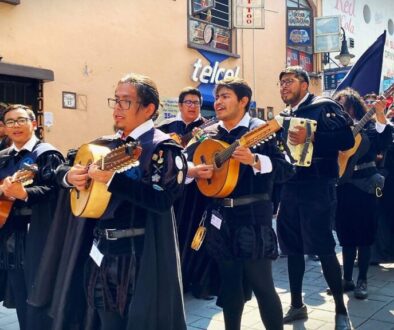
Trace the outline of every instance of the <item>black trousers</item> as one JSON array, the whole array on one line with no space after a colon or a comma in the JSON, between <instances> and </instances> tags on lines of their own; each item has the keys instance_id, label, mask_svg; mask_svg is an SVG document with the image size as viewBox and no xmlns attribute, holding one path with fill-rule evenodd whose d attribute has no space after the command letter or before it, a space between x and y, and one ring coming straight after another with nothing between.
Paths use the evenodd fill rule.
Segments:
<instances>
[{"instance_id":1,"label":"black trousers","mask_svg":"<svg viewBox=\"0 0 394 330\"><path fill-rule=\"evenodd\" d=\"M226 330L239 330L241 326L241 318L245 302L248 297L247 290L251 289L255 295L257 300L262 321L266 329L271 330L279 330L283 329L283 314L280 300L278 294L276 293L272 276L271 260L263 258L255 260L245 260L235 259L218 261L221 280L219 296L220 304L223 308Z\"/></svg>"},{"instance_id":2,"label":"black trousers","mask_svg":"<svg viewBox=\"0 0 394 330\"><path fill-rule=\"evenodd\" d=\"M20 326L20 330L24 330L28 328L26 326L27 304L27 294L25 282L24 269L17 269L15 270L8 270L7 275L8 279L15 302L18 321Z\"/></svg>"}]
</instances>

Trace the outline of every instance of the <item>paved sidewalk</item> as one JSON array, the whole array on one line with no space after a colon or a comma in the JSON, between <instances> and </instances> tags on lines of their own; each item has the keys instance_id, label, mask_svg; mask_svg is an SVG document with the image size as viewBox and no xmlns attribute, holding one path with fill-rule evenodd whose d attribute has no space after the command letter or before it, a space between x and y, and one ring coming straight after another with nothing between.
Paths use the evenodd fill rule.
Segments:
<instances>
[{"instance_id":1,"label":"paved sidewalk","mask_svg":"<svg viewBox=\"0 0 394 330\"><path fill-rule=\"evenodd\" d=\"M369 298L364 301L356 300L351 293L345 295L345 299L354 328L362 330L394 330L394 264L386 264L379 266L370 266L368 282L369 286ZM325 295L326 284L321 272L320 264L307 259L303 290L306 303L309 311L309 319L305 321L298 321L294 324L285 326L285 330L316 330L334 330L334 308L333 297ZM223 315L220 308L215 305L215 301L198 300L186 294L185 300L187 317L188 330L206 329L213 330L224 330ZM281 299L284 311L288 309L290 297L287 273L286 258L281 258L274 262L273 269L275 285ZM254 298L246 304L243 315L242 324L242 330L260 330L265 329L261 322L256 300ZM19 330L15 311L0 307L0 330ZM355 268L355 279L357 274L357 268Z\"/></svg>"},{"instance_id":2,"label":"paved sidewalk","mask_svg":"<svg viewBox=\"0 0 394 330\"><path fill-rule=\"evenodd\" d=\"M352 324L355 329L366 330L394 330L394 264L386 264L379 266L371 266L369 272L368 283L369 299L362 301L354 298L352 292L345 295L345 302L348 308ZM321 271L320 263L307 259L303 289L305 302L308 307L309 319L305 321L298 321L290 325L285 325L285 329L302 330L334 330L334 324L335 310L333 298L325 293L327 286ZM188 330L204 329L215 330L224 330L223 315L220 308L215 305L215 301L208 301L198 300L189 295L185 296ZM287 261L285 257L274 262L273 269L275 285L280 297L284 312L288 309L290 302L289 286L287 272ZM242 320L242 330L250 329L259 330L265 329L261 322L256 300L252 299L245 307ZM357 268L354 269L354 279L357 275Z\"/></svg>"}]
</instances>

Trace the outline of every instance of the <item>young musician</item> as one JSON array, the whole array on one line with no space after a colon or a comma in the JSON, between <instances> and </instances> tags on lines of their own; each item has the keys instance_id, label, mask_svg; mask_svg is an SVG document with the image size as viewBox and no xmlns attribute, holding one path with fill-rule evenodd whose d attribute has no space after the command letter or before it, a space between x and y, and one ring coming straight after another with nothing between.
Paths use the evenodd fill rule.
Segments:
<instances>
[{"instance_id":1,"label":"young musician","mask_svg":"<svg viewBox=\"0 0 394 330\"><path fill-rule=\"evenodd\" d=\"M288 256L288 268L291 296L291 306L284 318L284 323L289 323L299 319L307 319L307 309L302 300L302 282L305 269L304 254L319 255L324 276L333 294L336 306L335 329L350 329L350 324L343 298L340 266L335 253L335 243L332 232L332 223L335 215L336 201L336 192L335 183L338 176L338 151L351 148L355 142L348 122L344 116L340 105L330 99L316 97L308 92L309 82L309 74L299 66L285 68L279 75L281 98L291 109L283 115L312 119L317 121L317 130L312 136L307 137L306 128L299 126L288 133L289 143L296 145L305 143L307 138L310 138L314 148L311 167L296 167L296 174L287 182L282 187L280 207L277 222L277 228L281 251Z\"/></svg>"},{"instance_id":2,"label":"young musician","mask_svg":"<svg viewBox=\"0 0 394 330\"><path fill-rule=\"evenodd\" d=\"M383 186L378 187L376 180L384 180L378 172L375 161L378 152L387 150L392 141L392 127L388 123L384 113L386 103L384 99L376 99L371 105L376 111L376 121L367 121L361 131L362 140L359 152L354 155L358 160L352 169L353 173L350 179L337 186L338 202L336 217L336 230L342 250L343 262L343 281L344 291L354 291L354 296L359 299L366 299L368 295L367 286L367 275L371 254L371 246L374 242L376 237L378 196L381 197ZM355 125L362 119L367 112L367 107L358 92L350 88L348 88L334 95L334 99L340 103L353 120ZM356 286L353 281L353 269L356 256L357 256L359 271ZM372 187L371 191L368 191L369 185L377 185L376 188Z\"/></svg>"},{"instance_id":3,"label":"young musician","mask_svg":"<svg viewBox=\"0 0 394 330\"><path fill-rule=\"evenodd\" d=\"M183 140L179 141L184 147L192 137L191 132L192 134L193 129L200 126L206 122L206 119L202 117L200 113L202 102L201 92L196 88L190 87L186 87L179 93L178 102L179 112L177 116L166 120L160 124L157 128L168 134L174 133L174 139L185 137Z\"/></svg>"},{"instance_id":4,"label":"young musician","mask_svg":"<svg viewBox=\"0 0 394 330\"><path fill-rule=\"evenodd\" d=\"M34 112L24 105L13 105L7 107L3 114L6 134L13 143L10 147L0 152L0 177L3 181L0 188L4 196L14 201L11 211L4 226L0 230L0 269L6 269L8 281L15 302L20 329L50 329L50 321L45 308L36 308L25 303L34 284L37 267L46 241L56 202L57 189L54 180L55 169L63 162L63 157L54 147L47 143L42 143L34 134L37 124ZM37 164L37 171L34 176L33 183L25 187L22 182L14 181L14 174L23 169L25 165Z\"/></svg>"},{"instance_id":5,"label":"young musician","mask_svg":"<svg viewBox=\"0 0 394 330\"><path fill-rule=\"evenodd\" d=\"M267 329L283 329L281 304L273 283L271 263L277 256L277 241L272 226L273 207L271 197L274 180L285 180L293 173L291 164L286 161L276 145L274 138L252 150L239 145L231 156L240 167L238 177L231 178L237 182L235 189L225 198L212 198L208 207L206 220L207 234L203 244L210 255L217 262L220 275L220 286L217 304L223 308L226 330L240 329L241 319L245 301L250 298L248 289L252 289L257 299L262 321ZM214 107L219 123L212 126L209 133L209 137L230 144L252 129L262 124L261 120L249 117L248 110L252 97L252 90L243 79L231 77L221 81L216 85ZM186 149L190 163L188 176L197 180L210 180L215 177L214 165L192 164L193 154L200 143L195 143Z\"/></svg>"},{"instance_id":6,"label":"young musician","mask_svg":"<svg viewBox=\"0 0 394 330\"><path fill-rule=\"evenodd\" d=\"M71 167L64 166L58 170L58 177L64 186L71 186L80 191L85 190L87 180L92 180L106 184L112 195L107 209L98 220L94 220L93 241L89 241L91 246L90 256L85 259L86 281L84 286L87 296L88 305L98 313L102 330L117 329L171 329L178 330L186 329L184 314L172 204L181 194L186 171L186 163L179 147L169 136L154 128L152 118L156 115L159 105L159 94L155 83L147 76L131 73L120 80L116 88L114 97L108 99L108 104L113 110L113 119L118 132L115 136L103 137L91 143L107 146L112 149L123 144L129 140L138 140L142 148L138 166L121 173L100 169L95 164L88 168L78 164Z\"/></svg>"}]
</instances>

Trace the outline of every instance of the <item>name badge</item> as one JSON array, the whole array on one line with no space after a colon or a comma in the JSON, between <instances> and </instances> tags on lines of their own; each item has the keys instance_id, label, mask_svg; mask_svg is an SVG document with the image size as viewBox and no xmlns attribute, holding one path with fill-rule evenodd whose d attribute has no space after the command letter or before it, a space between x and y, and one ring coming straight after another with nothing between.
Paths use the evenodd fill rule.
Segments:
<instances>
[{"instance_id":1,"label":"name badge","mask_svg":"<svg viewBox=\"0 0 394 330\"><path fill-rule=\"evenodd\" d=\"M222 222L222 219L218 217L218 216L213 213L212 214L210 223L219 230L220 230Z\"/></svg>"},{"instance_id":2,"label":"name badge","mask_svg":"<svg viewBox=\"0 0 394 330\"><path fill-rule=\"evenodd\" d=\"M90 251L90 256L99 268L101 264L104 256L100 251L98 248L98 241L96 240L94 240Z\"/></svg>"}]
</instances>

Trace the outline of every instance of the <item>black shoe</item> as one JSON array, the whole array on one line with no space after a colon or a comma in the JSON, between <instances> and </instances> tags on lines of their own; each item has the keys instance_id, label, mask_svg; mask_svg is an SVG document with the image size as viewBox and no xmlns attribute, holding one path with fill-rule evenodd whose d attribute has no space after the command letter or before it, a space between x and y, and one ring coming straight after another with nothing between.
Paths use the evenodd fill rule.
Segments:
<instances>
[{"instance_id":1,"label":"black shoe","mask_svg":"<svg viewBox=\"0 0 394 330\"><path fill-rule=\"evenodd\" d=\"M313 261L320 261L319 257L316 255L308 255L308 258Z\"/></svg>"},{"instance_id":2,"label":"black shoe","mask_svg":"<svg viewBox=\"0 0 394 330\"><path fill-rule=\"evenodd\" d=\"M347 315L341 314L336 314L335 317L335 330L350 330L352 329L350 323L349 317Z\"/></svg>"},{"instance_id":3,"label":"black shoe","mask_svg":"<svg viewBox=\"0 0 394 330\"><path fill-rule=\"evenodd\" d=\"M367 286L367 281L365 280L358 280L357 283L357 285L354 291L354 294L355 298L360 299L365 299L368 297Z\"/></svg>"},{"instance_id":4,"label":"black shoe","mask_svg":"<svg viewBox=\"0 0 394 330\"><path fill-rule=\"evenodd\" d=\"M353 291L355 289L355 285L353 280L348 281L344 279L342 279L342 285L344 294L346 292ZM326 292L328 295L332 295L331 289L327 288Z\"/></svg>"},{"instance_id":5,"label":"black shoe","mask_svg":"<svg viewBox=\"0 0 394 330\"><path fill-rule=\"evenodd\" d=\"M299 308L295 308L292 306L290 306L290 308L288 312L285 315L283 319L283 323L290 323L297 320L307 319L308 318L307 309L306 305L303 305L303 306Z\"/></svg>"}]
</instances>

